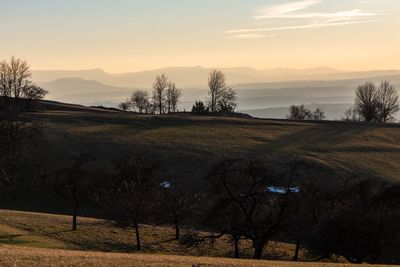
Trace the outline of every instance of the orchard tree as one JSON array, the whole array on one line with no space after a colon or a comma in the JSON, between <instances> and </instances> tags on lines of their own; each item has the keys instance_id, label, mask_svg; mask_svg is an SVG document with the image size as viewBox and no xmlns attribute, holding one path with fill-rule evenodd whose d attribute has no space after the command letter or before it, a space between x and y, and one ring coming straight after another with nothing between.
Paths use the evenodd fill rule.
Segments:
<instances>
[{"instance_id":1,"label":"orchard tree","mask_svg":"<svg viewBox=\"0 0 400 267\"><path fill-rule=\"evenodd\" d=\"M135 229L136 237L136 250L141 251L141 243L140 224L150 217L151 207L153 207L161 185L158 173L159 167L159 163L149 158L138 155L123 158L115 164L116 175L107 178L104 183L104 186L96 193L95 200L105 212L105 216L110 220L116 222L118 226L125 228L132 227Z\"/></svg>"},{"instance_id":2,"label":"orchard tree","mask_svg":"<svg viewBox=\"0 0 400 267\"><path fill-rule=\"evenodd\" d=\"M54 181L50 181L52 187L56 194L60 196L66 200L71 204L72 208L72 230L75 231L77 230L77 220L79 208L86 204L90 199L90 193L93 189L94 182L93 179L93 172L89 172L86 165L94 160L94 157L88 154L83 154L77 157L72 157L73 163L68 167L56 173Z\"/></svg>"}]
</instances>

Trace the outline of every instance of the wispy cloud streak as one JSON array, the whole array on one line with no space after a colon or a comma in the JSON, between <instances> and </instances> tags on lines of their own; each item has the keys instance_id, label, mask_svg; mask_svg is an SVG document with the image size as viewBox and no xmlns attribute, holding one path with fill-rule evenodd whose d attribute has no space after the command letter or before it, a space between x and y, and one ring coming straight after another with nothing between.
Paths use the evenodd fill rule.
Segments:
<instances>
[{"instance_id":1,"label":"wispy cloud streak","mask_svg":"<svg viewBox=\"0 0 400 267\"><path fill-rule=\"evenodd\" d=\"M282 26L255 28L247 28L227 30L223 33L238 36L238 39L249 39L262 38L261 33L265 32L291 30L302 29L308 29L359 24L369 23L381 21L378 17L383 15L386 11L379 10L369 11L358 9L330 12L313 12L309 10L315 6L323 3L323 0L304 0L300 1L277 5L265 8L261 8L253 18L259 21L266 21L266 23L272 20L275 26L281 24ZM288 19L295 22L298 21L297 25L293 25L293 23L288 23ZM232 40L236 38L231 35Z\"/></svg>"},{"instance_id":2,"label":"wispy cloud streak","mask_svg":"<svg viewBox=\"0 0 400 267\"><path fill-rule=\"evenodd\" d=\"M318 4L322 2L321 0L303 0L305 1L293 2L275 6L264 8L262 8L259 13L265 15L274 16L278 16L295 12L305 10L314 5Z\"/></svg>"},{"instance_id":3,"label":"wispy cloud streak","mask_svg":"<svg viewBox=\"0 0 400 267\"><path fill-rule=\"evenodd\" d=\"M256 33L265 32L289 30L304 29L320 28L324 27L341 26L355 24L359 24L375 22L379 22L381 20L364 20L362 21L357 21L339 22L323 23L307 24L291 26L276 27L264 28L256 28L238 29L225 31L224 33L229 34L235 34Z\"/></svg>"},{"instance_id":4,"label":"wispy cloud streak","mask_svg":"<svg viewBox=\"0 0 400 267\"><path fill-rule=\"evenodd\" d=\"M267 34L269 35L264 34L248 33L243 33L241 34L236 34L229 36L229 39L258 39L266 37L273 37L277 35L273 34Z\"/></svg>"},{"instance_id":5,"label":"wispy cloud streak","mask_svg":"<svg viewBox=\"0 0 400 267\"><path fill-rule=\"evenodd\" d=\"M328 13L313 13L293 14L289 13L287 14L267 14L256 16L253 17L258 20L265 19L281 18L290 19L304 19L317 18L340 19L347 20L357 18L368 17L372 17L381 15L383 13L380 11L371 11L367 12L360 9L356 9L352 10L338 12Z\"/></svg>"}]
</instances>

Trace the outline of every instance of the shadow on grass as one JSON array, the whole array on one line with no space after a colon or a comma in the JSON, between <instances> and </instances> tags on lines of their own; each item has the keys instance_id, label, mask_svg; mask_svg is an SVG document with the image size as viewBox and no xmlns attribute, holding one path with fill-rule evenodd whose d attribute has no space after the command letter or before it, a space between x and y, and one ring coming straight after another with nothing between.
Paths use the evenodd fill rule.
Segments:
<instances>
[{"instance_id":1,"label":"shadow on grass","mask_svg":"<svg viewBox=\"0 0 400 267\"><path fill-rule=\"evenodd\" d=\"M15 245L21 245L31 243L33 242L19 239L23 236L22 234L10 235L6 235L2 234L4 235L0 235L0 244Z\"/></svg>"}]
</instances>

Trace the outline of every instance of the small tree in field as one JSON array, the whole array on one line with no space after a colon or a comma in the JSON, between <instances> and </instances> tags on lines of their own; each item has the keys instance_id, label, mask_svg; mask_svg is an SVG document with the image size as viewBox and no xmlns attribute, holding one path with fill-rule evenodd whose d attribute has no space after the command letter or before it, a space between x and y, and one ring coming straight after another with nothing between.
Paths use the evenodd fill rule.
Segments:
<instances>
[{"instance_id":1,"label":"small tree in field","mask_svg":"<svg viewBox=\"0 0 400 267\"><path fill-rule=\"evenodd\" d=\"M210 172L207 178L210 185L210 195L216 208L210 220L219 222L214 226L222 235L229 234L236 238L235 243L235 247L237 247L238 238L243 237L250 240L253 244L255 259L260 259L266 246L278 231L285 214L289 201L290 195L294 192L292 186L297 167L300 163L295 162L289 173L283 177L279 175L274 175L259 161L247 161L226 159L215 165ZM270 187L275 185L282 187L280 194L275 192Z\"/></svg>"},{"instance_id":2,"label":"small tree in field","mask_svg":"<svg viewBox=\"0 0 400 267\"><path fill-rule=\"evenodd\" d=\"M381 122L385 123L393 120L395 113L400 110L400 102L398 93L393 85L391 85L389 81L382 81L379 87L375 86L372 82L367 82L364 84L359 86L356 91L356 95L354 107L352 109L353 113L353 117L360 118L358 119L367 122Z\"/></svg>"},{"instance_id":3,"label":"small tree in field","mask_svg":"<svg viewBox=\"0 0 400 267\"><path fill-rule=\"evenodd\" d=\"M221 112L234 112L237 106L236 99L236 93L232 88L228 87L226 87L221 93L217 103L217 110Z\"/></svg>"},{"instance_id":4,"label":"small tree in field","mask_svg":"<svg viewBox=\"0 0 400 267\"><path fill-rule=\"evenodd\" d=\"M131 105L131 103L127 100L123 102L121 102L118 106L118 108L123 111L128 111Z\"/></svg>"},{"instance_id":5,"label":"small tree in field","mask_svg":"<svg viewBox=\"0 0 400 267\"><path fill-rule=\"evenodd\" d=\"M169 85L169 82L167 76L163 74L164 75L158 76L157 75L156 80L153 85L153 98L154 104L157 108L159 114L165 114L166 98L167 89Z\"/></svg>"},{"instance_id":6,"label":"small tree in field","mask_svg":"<svg viewBox=\"0 0 400 267\"><path fill-rule=\"evenodd\" d=\"M166 96L167 107L168 113L174 112L173 113L177 112L180 99L182 96L182 90L178 89L176 86L175 82L169 82L167 91Z\"/></svg>"},{"instance_id":7,"label":"small tree in field","mask_svg":"<svg viewBox=\"0 0 400 267\"><path fill-rule=\"evenodd\" d=\"M122 159L116 166L117 174L111 178L111 183L106 181L104 187L98 191L95 198L97 202L103 209L106 213L107 218L117 223L118 226L125 227L134 227L136 235L136 250L141 251L141 246L140 223L143 223L149 216L150 208L154 202L160 188L160 180L157 174L159 164L151 159L147 159L141 156L135 156Z\"/></svg>"},{"instance_id":8,"label":"small tree in field","mask_svg":"<svg viewBox=\"0 0 400 267\"><path fill-rule=\"evenodd\" d=\"M192 108L192 113L198 114L202 114L208 112L208 110L202 101L196 101Z\"/></svg>"},{"instance_id":9,"label":"small tree in field","mask_svg":"<svg viewBox=\"0 0 400 267\"><path fill-rule=\"evenodd\" d=\"M287 119L296 120L323 120L326 118L325 113L323 109L319 107L314 111L312 111L303 105L295 106L297 105L292 105L290 108L289 112L290 112L288 116L287 114Z\"/></svg>"},{"instance_id":10,"label":"small tree in field","mask_svg":"<svg viewBox=\"0 0 400 267\"><path fill-rule=\"evenodd\" d=\"M211 112L217 112L218 110L218 103L223 93L227 86L226 84L226 80L225 76L222 71L216 70L214 70L210 72L208 83L209 87L209 91L208 93L209 97L208 101L209 107Z\"/></svg>"},{"instance_id":11,"label":"small tree in field","mask_svg":"<svg viewBox=\"0 0 400 267\"><path fill-rule=\"evenodd\" d=\"M73 157L73 164L69 167L65 169L60 171L56 174L55 181L51 181L51 185L56 193L70 203L72 207L72 230L75 231L77 230L77 220L79 208L80 208L90 200L90 193L93 189L93 178L89 172L84 169L85 165L94 160L94 158L88 154L84 154L77 157Z\"/></svg>"},{"instance_id":12,"label":"small tree in field","mask_svg":"<svg viewBox=\"0 0 400 267\"><path fill-rule=\"evenodd\" d=\"M303 105L298 106L294 105L293 104L290 108L290 113L287 117L288 119L297 120L306 120L311 119L312 115L311 116L311 111Z\"/></svg>"},{"instance_id":13,"label":"small tree in field","mask_svg":"<svg viewBox=\"0 0 400 267\"><path fill-rule=\"evenodd\" d=\"M391 82L387 81L382 81L381 85L380 85L377 97L378 99L379 117L379 121L381 121L385 123L393 119L394 114L399 111L400 102L399 100L399 96L394 86L389 83Z\"/></svg>"},{"instance_id":14,"label":"small tree in field","mask_svg":"<svg viewBox=\"0 0 400 267\"><path fill-rule=\"evenodd\" d=\"M173 180L161 182L161 187L160 194L158 198L157 211L157 219L158 223L163 224L168 224L173 226L175 230L175 239L179 241L181 234L181 228L184 223L188 221L195 208L196 200L198 199L196 195L190 192L187 192L175 179L171 179Z\"/></svg>"},{"instance_id":15,"label":"small tree in field","mask_svg":"<svg viewBox=\"0 0 400 267\"><path fill-rule=\"evenodd\" d=\"M359 86L356 91L355 110L362 119L367 122L376 121L380 119L378 113L379 111L379 107L378 90L374 84L370 82L366 82L365 84Z\"/></svg>"},{"instance_id":16,"label":"small tree in field","mask_svg":"<svg viewBox=\"0 0 400 267\"><path fill-rule=\"evenodd\" d=\"M25 60L17 59L13 57L8 61L6 60L0 61L0 94L3 98L4 103L7 109L21 109L21 99L27 99L29 105L28 108L31 108L34 101L42 99L48 92L34 84L31 80L31 76L30 68L28 64Z\"/></svg>"},{"instance_id":17,"label":"small tree in field","mask_svg":"<svg viewBox=\"0 0 400 267\"><path fill-rule=\"evenodd\" d=\"M141 114L150 112L149 111L150 105L150 101L147 91L137 90L132 95L130 99L130 102L134 110L135 111Z\"/></svg>"},{"instance_id":18,"label":"small tree in field","mask_svg":"<svg viewBox=\"0 0 400 267\"><path fill-rule=\"evenodd\" d=\"M218 70L214 70L210 72L208 83L209 87L208 97L209 96L207 101L210 112L234 112L237 106L236 99L236 92L230 87L226 86L226 78L223 72Z\"/></svg>"}]
</instances>

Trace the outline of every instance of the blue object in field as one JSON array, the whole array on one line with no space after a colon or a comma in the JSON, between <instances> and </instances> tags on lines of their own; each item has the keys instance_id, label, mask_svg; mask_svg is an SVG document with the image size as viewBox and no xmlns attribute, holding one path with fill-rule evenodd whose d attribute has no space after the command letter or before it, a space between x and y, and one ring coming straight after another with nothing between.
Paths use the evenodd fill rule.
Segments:
<instances>
[{"instance_id":1,"label":"blue object in field","mask_svg":"<svg viewBox=\"0 0 400 267\"><path fill-rule=\"evenodd\" d=\"M288 189L287 188L283 187L269 186L271 187L267 187L266 191L268 192L280 194L286 194L288 191L289 190L290 193L298 193L300 192L300 188L296 187L292 187Z\"/></svg>"},{"instance_id":2,"label":"blue object in field","mask_svg":"<svg viewBox=\"0 0 400 267\"><path fill-rule=\"evenodd\" d=\"M161 186L162 187L166 189L169 189L171 187L171 183L167 181L165 181L160 184Z\"/></svg>"}]
</instances>

